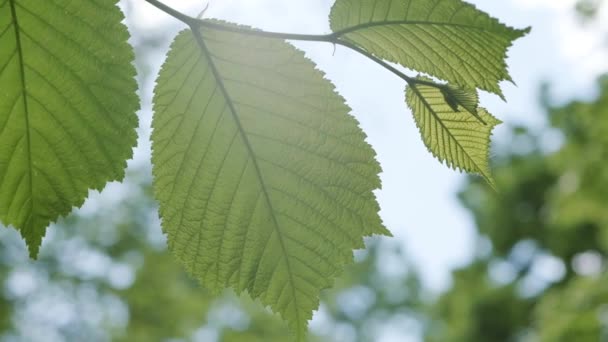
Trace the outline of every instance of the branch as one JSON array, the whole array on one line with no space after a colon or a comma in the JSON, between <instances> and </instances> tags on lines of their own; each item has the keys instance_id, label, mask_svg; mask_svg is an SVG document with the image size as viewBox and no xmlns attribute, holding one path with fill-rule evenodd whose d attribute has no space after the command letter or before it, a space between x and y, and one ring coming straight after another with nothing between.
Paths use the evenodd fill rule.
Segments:
<instances>
[{"instance_id":1,"label":"branch","mask_svg":"<svg viewBox=\"0 0 608 342\"><path fill-rule=\"evenodd\" d=\"M390 64L357 46L347 41L340 38L343 33L339 32L323 35L314 35L273 32L253 29L237 26L230 26L219 23L188 16L164 4L157 0L144 0L164 12L188 25L193 31L198 28L204 27L219 30L260 37L289 40L324 42L346 47L366 57L388 70L402 79L411 86L419 85L425 85L441 89L446 87L445 85L408 76Z\"/></svg>"}]
</instances>

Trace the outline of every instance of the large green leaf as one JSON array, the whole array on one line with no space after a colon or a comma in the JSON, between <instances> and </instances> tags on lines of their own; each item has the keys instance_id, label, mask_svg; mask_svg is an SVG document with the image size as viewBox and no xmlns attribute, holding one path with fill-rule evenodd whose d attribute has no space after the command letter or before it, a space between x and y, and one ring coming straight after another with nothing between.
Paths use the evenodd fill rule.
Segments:
<instances>
[{"instance_id":1,"label":"large green leaf","mask_svg":"<svg viewBox=\"0 0 608 342\"><path fill-rule=\"evenodd\" d=\"M132 48L127 44L128 33L121 21L123 17L114 0L77 1L57 0L0 0L0 220L19 229L29 245L30 253L35 258L47 225L83 203L89 189L102 189L107 181L122 179L127 160L136 141L137 111L138 106Z\"/></svg>"},{"instance_id":2,"label":"large green leaf","mask_svg":"<svg viewBox=\"0 0 608 342\"><path fill-rule=\"evenodd\" d=\"M331 11L331 27L338 37L361 47L376 56L457 84L473 88L478 88L502 95L498 83L502 80L510 80L505 64L506 52L514 40L524 35L529 30L519 30L508 27L471 5L460 0L337 0Z\"/></svg>"},{"instance_id":3,"label":"large green leaf","mask_svg":"<svg viewBox=\"0 0 608 342\"><path fill-rule=\"evenodd\" d=\"M494 187L494 183L489 166L489 150L490 136L493 128L501 122L495 118L484 109L477 107L478 98L475 91L447 86L440 88L420 84L407 87L406 94L406 100L413 112L416 123L421 133L423 141L431 153L437 158L451 167L466 171L480 174ZM427 82L430 79L424 78Z\"/></svg>"},{"instance_id":4,"label":"large green leaf","mask_svg":"<svg viewBox=\"0 0 608 342\"><path fill-rule=\"evenodd\" d=\"M389 234L381 223L373 190L380 187L378 175L380 168L355 119L348 114L349 109L333 87L303 54L282 40L262 38L205 28L199 32L183 31L175 40L159 76L154 98L153 143L153 167L155 196L159 200L163 229L168 234L169 246L190 273L200 280L205 287L217 291L227 287L247 292L281 314L300 337L303 333L314 309L318 307L320 290L331 286L333 279L352 258L352 249L364 247L363 237L374 234Z\"/></svg>"}]
</instances>

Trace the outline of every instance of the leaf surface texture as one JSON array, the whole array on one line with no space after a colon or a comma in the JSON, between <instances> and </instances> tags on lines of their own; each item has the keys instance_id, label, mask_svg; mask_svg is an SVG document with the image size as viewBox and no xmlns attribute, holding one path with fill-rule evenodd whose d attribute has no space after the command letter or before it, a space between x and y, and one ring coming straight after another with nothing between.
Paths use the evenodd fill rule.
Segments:
<instances>
[{"instance_id":1,"label":"leaf surface texture","mask_svg":"<svg viewBox=\"0 0 608 342\"><path fill-rule=\"evenodd\" d=\"M478 98L475 91L447 86L443 89L420 84L406 88L406 101L412 110L415 120L425 144L431 153L442 162L444 162L450 167L473 173L477 173L484 177L490 185L494 186L494 181L491 175L489 164L489 152L490 136L493 128L501 122L495 118L484 109L477 107ZM429 81L428 77L422 79Z\"/></svg>"},{"instance_id":2,"label":"leaf surface texture","mask_svg":"<svg viewBox=\"0 0 608 342\"><path fill-rule=\"evenodd\" d=\"M245 291L283 316L297 335L302 336L314 309L318 307L320 290L329 287L345 265L352 262L352 249L364 248L363 237L374 234L389 234L381 223L373 190L380 187L378 175L380 168L370 147L343 99L304 54L282 40L262 38L205 28L199 32L183 31L175 39L158 79L154 98L153 141L153 166L155 195L159 201L163 228L168 237L170 248L190 273L209 289L218 291L230 286L238 292Z\"/></svg>"},{"instance_id":3,"label":"leaf surface texture","mask_svg":"<svg viewBox=\"0 0 608 342\"><path fill-rule=\"evenodd\" d=\"M498 82L510 79L505 64L506 52L514 40L524 35L529 30L519 30L508 27L471 5L460 0L337 0L332 9L330 19L332 29L340 38L356 45L381 58L468 88L478 88L502 95Z\"/></svg>"},{"instance_id":4,"label":"leaf surface texture","mask_svg":"<svg viewBox=\"0 0 608 342\"><path fill-rule=\"evenodd\" d=\"M136 94L135 69L131 64L134 56L127 40L129 36L125 26L121 23L123 16L114 0L69 1L55 0L0 0L0 221L18 229L28 244L31 256L36 256L47 225L83 203L90 189L102 189L107 181L123 179L127 159L131 157L136 138L138 99Z\"/></svg>"}]
</instances>

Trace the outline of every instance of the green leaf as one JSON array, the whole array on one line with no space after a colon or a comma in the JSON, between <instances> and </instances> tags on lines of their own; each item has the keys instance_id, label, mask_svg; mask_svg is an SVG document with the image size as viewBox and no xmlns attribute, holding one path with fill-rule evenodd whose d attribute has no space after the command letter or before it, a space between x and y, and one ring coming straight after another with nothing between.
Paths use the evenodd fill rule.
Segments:
<instances>
[{"instance_id":1,"label":"green leaf","mask_svg":"<svg viewBox=\"0 0 608 342\"><path fill-rule=\"evenodd\" d=\"M452 86L447 86L440 88L422 84L416 84L406 88L406 101L412 110L417 125L421 133L423 141L431 153L442 162L453 168L480 174L494 187L494 183L489 166L489 150L490 136L493 128L501 122L495 118L482 108L477 108L477 94L474 90L458 89ZM445 93L451 99L454 103L447 102ZM428 77L421 80L429 81Z\"/></svg>"},{"instance_id":2,"label":"green leaf","mask_svg":"<svg viewBox=\"0 0 608 342\"><path fill-rule=\"evenodd\" d=\"M348 114L349 109L330 83L300 51L283 41L205 28L198 32L184 31L175 39L158 79L154 98L153 141L153 167L155 196L159 201L163 228L168 236L169 246L190 273L215 292L230 286L238 292L245 291L283 316L297 335L302 337L314 309L318 307L320 290L331 286L334 279L353 258L352 249L364 248L363 237L375 234L390 234L383 226L378 215L379 208L372 191L380 187L378 175L380 168L356 120Z\"/></svg>"},{"instance_id":3,"label":"green leaf","mask_svg":"<svg viewBox=\"0 0 608 342\"><path fill-rule=\"evenodd\" d=\"M0 0L0 221L19 229L28 244L31 256L36 257L46 227L60 216L68 214L74 206L81 206L90 189L102 189L107 181L123 179L127 159L131 157L136 138L138 100L134 78L133 53L127 42L129 35L122 22L123 17L114 0L78 1L44 0Z\"/></svg>"},{"instance_id":4,"label":"green leaf","mask_svg":"<svg viewBox=\"0 0 608 342\"><path fill-rule=\"evenodd\" d=\"M337 0L332 9L330 18L331 26L337 37L356 45L379 57L448 81L455 84L471 88L478 88L502 95L498 82L510 79L505 62L506 52L514 40L526 34L530 29L521 30L509 28L472 5L459 0L403 0L399 1L385 0Z\"/></svg>"},{"instance_id":5,"label":"green leaf","mask_svg":"<svg viewBox=\"0 0 608 342\"><path fill-rule=\"evenodd\" d=\"M440 88L439 88L444 98L444 100L454 112L460 112L460 107L472 115L485 125L487 123L479 116L478 111L479 97L477 93L474 89L468 89L457 87L450 85L446 85Z\"/></svg>"}]
</instances>

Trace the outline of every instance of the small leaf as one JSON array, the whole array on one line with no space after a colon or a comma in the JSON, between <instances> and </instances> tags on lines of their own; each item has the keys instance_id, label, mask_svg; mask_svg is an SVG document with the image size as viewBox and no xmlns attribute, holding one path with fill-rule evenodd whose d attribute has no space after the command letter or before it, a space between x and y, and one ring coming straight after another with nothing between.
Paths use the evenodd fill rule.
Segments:
<instances>
[{"instance_id":1,"label":"small leaf","mask_svg":"<svg viewBox=\"0 0 608 342\"><path fill-rule=\"evenodd\" d=\"M406 100L412 111L423 140L430 152L441 161L446 163L449 167L480 174L494 187L494 183L489 166L489 148L490 136L493 128L501 122L495 118L482 108L477 108L477 95L473 90L458 89L452 86L446 86L448 96L454 103L450 104L446 100L446 96L442 89L426 85L417 84L406 88ZM464 111L454 110L454 104L462 106Z\"/></svg>"},{"instance_id":2,"label":"small leaf","mask_svg":"<svg viewBox=\"0 0 608 342\"><path fill-rule=\"evenodd\" d=\"M154 98L153 141L153 167L155 196L159 201L163 229L168 234L169 247L190 273L214 292L230 287L239 292L245 291L283 316L297 335L302 337L313 310L318 307L320 290L331 286L334 279L353 258L352 249L364 248L363 237L375 234L388 234L378 215L379 208L372 191L380 187L378 175L380 168L356 120L348 114L349 109L334 88L302 53L283 41L205 28L198 32L184 31L177 36L159 76Z\"/></svg>"},{"instance_id":3,"label":"small leaf","mask_svg":"<svg viewBox=\"0 0 608 342\"><path fill-rule=\"evenodd\" d=\"M383 0L337 0L332 9L330 19L332 29L338 37L359 46L376 56L437 77L462 86L486 90L503 96L498 83L503 80L511 80L506 68L506 52L514 40L526 34L530 29L521 30L510 28L471 5L460 0L403 0L399 1Z\"/></svg>"},{"instance_id":4,"label":"small leaf","mask_svg":"<svg viewBox=\"0 0 608 342\"><path fill-rule=\"evenodd\" d=\"M454 112L459 112L458 106L459 106L458 102L455 96L452 95L448 90L444 88L443 88L438 89L442 92L444 99L446 102Z\"/></svg>"},{"instance_id":5,"label":"small leaf","mask_svg":"<svg viewBox=\"0 0 608 342\"><path fill-rule=\"evenodd\" d=\"M46 227L60 216L68 214L74 206L81 206L90 189L102 189L108 181L123 179L127 159L131 157L136 138L138 99L132 48L126 43L129 36L125 26L121 23L123 16L115 0L78 1L38 0L0 0L0 222L18 229L27 242L31 256L36 257Z\"/></svg>"},{"instance_id":6,"label":"small leaf","mask_svg":"<svg viewBox=\"0 0 608 342\"><path fill-rule=\"evenodd\" d=\"M478 115L478 110L479 98L477 92L473 89L465 89L460 87L456 87L449 85L445 85L439 89L443 95L445 101L450 107L454 112L460 112L459 106L461 107L476 118L485 125L487 123Z\"/></svg>"}]
</instances>

